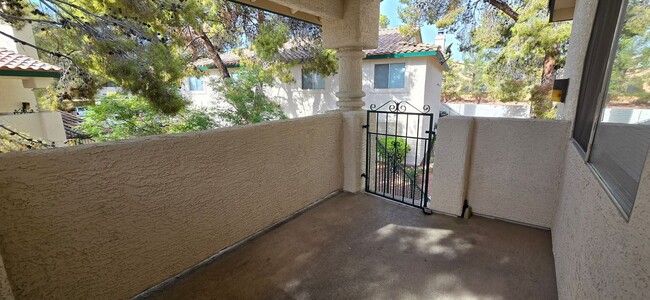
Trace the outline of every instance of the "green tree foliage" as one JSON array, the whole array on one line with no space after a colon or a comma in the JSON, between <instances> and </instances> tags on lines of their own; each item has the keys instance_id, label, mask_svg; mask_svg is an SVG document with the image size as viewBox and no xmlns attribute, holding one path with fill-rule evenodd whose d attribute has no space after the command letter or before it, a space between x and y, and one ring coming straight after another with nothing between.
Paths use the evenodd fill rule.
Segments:
<instances>
[{"instance_id":1,"label":"green tree foliage","mask_svg":"<svg viewBox=\"0 0 650 300\"><path fill-rule=\"evenodd\" d=\"M60 100L75 98L92 98L101 84L110 81L130 92L146 99L158 110L170 114L180 111L188 103L179 92L181 79L197 71L188 67L193 60L205 57L211 58L225 79L230 76L220 57L221 53L246 46L259 35L264 26L287 26L287 37L318 40L321 32L317 26L286 17L274 15L230 1L222 0L116 0L112 1L90 0L0 0L0 19L19 27L27 22L33 24L37 33L37 45L30 45L51 56L44 59L64 67L65 71L54 95ZM320 43L316 42L309 44L316 48ZM29 44L18 39L18 43Z\"/></svg>"},{"instance_id":2,"label":"green tree foliage","mask_svg":"<svg viewBox=\"0 0 650 300\"><path fill-rule=\"evenodd\" d=\"M449 66L449 71L443 73L443 78L441 94L441 98L443 102L448 102L457 100L461 99L462 90L464 85L464 78L461 73L463 65L452 59L449 59L447 62Z\"/></svg>"},{"instance_id":3,"label":"green tree foliage","mask_svg":"<svg viewBox=\"0 0 650 300\"><path fill-rule=\"evenodd\" d=\"M478 73L484 73L477 84L487 84L488 91L503 102L520 101L531 101L532 115L539 118L549 116L548 112L552 107L549 92L558 70L564 66L571 24L567 22L548 23L548 0L514 0L510 1L472 0L442 1L402 0L404 5L401 15L407 24L434 23L441 28L456 33L461 41L461 49L475 54L477 58L471 66Z\"/></svg>"},{"instance_id":4,"label":"green tree foliage","mask_svg":"<svg viewBox=\"0 0 650 300\"><path fill-rule=\"evenodd\" d=\"M150 103L141 97L116 94L102 99L100 104L90 106L84 121L77 129L92 137L95 141L104 141L128 139L145 136L205 130L217 127L211 114L203 110L183 109L173 116L162 113L154 109Z\"/></svg>"},{"instance_id":5,"label":"green tree foliage","mask_svg":"<svg viewBox=\"0 0 650 300\"><path fill-rule=\"evenodd\" d=\"M275 79L272 73L266 71L262 66L254 64L243 65L237 72L237 76L225 79L215 80L210 83L214 89L220 92L223 96L228 108L219 112L218 116L224 120L228 125L245 125L286 118L280 105L274 102L264 93L264 89L272 85Z\"/></svg>"},{"instance_id":6,"label":"green tree foliage","mask_svg":"<svg viewBox=\"0 0 650 300\"><path fill-rule=\"evenodd\" d=\"M527 0L444 0L440 1L422 0L400 0L400 4L398 7L398 15L404 23L404 27L417 27L424 24L435 25L440 29L446 30L451 33L456 33L459 41L461 41L461 51L465 51L471 48L472 44L469 34L478 27L480 16L485 13L492 13L502 15L507 17L510 23L514 23L518 18L517 9Z\"/></svg>"},{"instance_id":7,"label":"green tree foliage","mask_svg":"<svg viewBox=\"0 0 650 300\"><path fill-rule=\"evenodd\" d=\"M388 27L390 23L390 21L388 17L387 16L382 14L379 19L379 28L384 29Z\"/></svg>"},{"instance_id":8,"label":"green tree foliage","mask_svg":"<svg viewBox=\"0 0 650 300\"><path fill-rule=\"evenodd\" d=\"M647 85L650 80L650 35L650 8L647 4L647 1L637 0L629 2L624 25L618 42L618 46L615 59L612 67L612 71L608 93L611 102L643 104L650 102L650 87Z\"/></svg>"}]
</instances>

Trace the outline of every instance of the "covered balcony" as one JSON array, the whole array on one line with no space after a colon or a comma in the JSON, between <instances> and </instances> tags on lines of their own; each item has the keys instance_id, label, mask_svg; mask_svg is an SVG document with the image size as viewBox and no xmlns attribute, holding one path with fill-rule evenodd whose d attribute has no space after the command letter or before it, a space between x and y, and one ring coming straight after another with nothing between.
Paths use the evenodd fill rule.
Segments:
<instances>
[{"instance_id":1,"label":"covered balcony","mask_svg":"<svg viewBox=\"0 0 650 300\"><path fill-rule=\"evenodd\" d=\"M321 23L326 47L337 49L340 77L339 110L317 116L200 132L0 155L0 299L286 299L372 298L377 299L587 299L610 298L643 299L650 295L648 218L641 217L650 210L650 167L644 167L632 216L623 219L570 140L572 119L550 121L456 117L440 118L429 192L432 215L364 192L366 127L361 75L362 50L376 46L379 1L339 1L257 0L243 3ZM590 31L595 7L590 1L577 1L574 34L577 38ZM586 47L576 38L567 69L581 70ZM566 106L575 108L580 82L570 84ZM475 215L470 219L461 218L467 200Z\"/></svg>"}]
</instances>

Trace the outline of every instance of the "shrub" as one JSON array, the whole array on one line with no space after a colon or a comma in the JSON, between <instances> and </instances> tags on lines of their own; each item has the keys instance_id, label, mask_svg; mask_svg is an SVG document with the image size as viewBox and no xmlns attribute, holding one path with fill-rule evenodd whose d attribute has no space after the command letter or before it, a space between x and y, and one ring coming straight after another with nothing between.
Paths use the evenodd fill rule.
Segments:
<instances>
[{"instance_id":1,"label":"shrub","mask_svg":"<svg viewBox=\"0 0 650 300\"><path fill-rule=\"evenodd\" d=\"M406 157L406 155L411 149L406 140L402 138L391 137L379 138L377 147L380 157L387 158L388 161L394 163L399 163L403 162Z\"/></svg>"}]
</instances>

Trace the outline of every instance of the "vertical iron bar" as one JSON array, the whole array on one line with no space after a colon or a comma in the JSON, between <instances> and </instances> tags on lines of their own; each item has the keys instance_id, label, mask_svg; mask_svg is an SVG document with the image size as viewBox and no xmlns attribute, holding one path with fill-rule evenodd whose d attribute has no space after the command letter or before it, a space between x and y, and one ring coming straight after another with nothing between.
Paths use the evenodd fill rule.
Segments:
<instances>
[{"instance_id":1,"label":"vertical iron bar","mask_svg":"<svg viewBox=\"0 0 650 300\"><path fill-rule=\"evenodd\" d=\"M373 140L375 149L375 177L374 190L376 194L377 192L377 184L378 162L378 152L377 154L378 149L377 144L376 145L378 139L377 138L377 134L375 134L375 139ZM376 126L376 130L378 133L378 122L379 124L378 115L380 114L376 113L375 112Z\"/></svg>"},{"instance_id":2,"label":"vertical iron bar","mask_svg":"<svg viewBox=\"0 0 650 300\"><path fill-rule=\"evenodd\" d=\"M387 145L382 144L384 151L384 162L383 173L384 179L383 177L384 186L383 191L385 196L386 192L388 188L388 183L389 177L387 172L388 166L388 152ZM388 113L386 113L385 116L385 131L383 136L387 141L388 135L387 137L388 131L387 133L388 127ZM381 145L381 140L380 143Z\"/></svg>"},{"instance_id":3,"label":"vertical iron bar","mask_svg":"<svg viewBox=\"0 0 650 300\"><path fill-rule=\"evenodd\" d=\"M416 145L414 161L414 173L415 177L413 181L414 184L417 180L417 173L418 175L417 169L418 161L418 157L419 151L418 153L419 144L420 140L418 138L416 141ZM419 138L420 130L420 115L416 115L418 116L417 125L417 135ZM413 189L412 198L412 204L415 205L415 189Z\"/></svg>"},{"instance_id":4,"label":"vertical iron bar","mask_svg":"<svg viewBox=\"0 0 650 300\"><path fill-rule=\"evenodd\" d=\"M404 159L403 166L402 187L402 202L407 202L405 201L406 181L406 177L407 170L406 166L407 158L407 152L405 151L403 161ZM408 135L409 137L408 123L410 116L406 115L405 136L405 150L406 148L408 144Z\"/></svg>"},{"instance_id":5,"label":"vertical iron bar","mask_svg":"<svg viewBox=\"0 0 650 300\"><path fill-rule=\"evenodd\" d=\"M365 187L365 191L368 192L369 190L369 184L370 172L369 168L370 154L371 149L369 147L370 133L371 131L369 126L370 118L370 111L367 111L366 126L367 135L366 136L366 158Z\"/></svg>"},{"instance_id":6,"label":"vertical iron bar","mask_svg":"<svg viewBox=\"0 0 650 300\"><path fill-rule=\"evenodd\" d=\"M429 174L430 172L429 167L430 169L430 161L432 148L433 146L431 138L433 134L432 129L433 131L433 117L431 114L430 119L429 126L429 130L427 142L429 147L428 148L428 152L426 160L427 166L426 165L427 170L426 179L424 187L425 198L423 207L426 207L428 199Z\"/></svg>"},{"instance_id":7,"label":"vertical iron bar","mask_svg":"<svg viewBox=\"0 0 650 300\"><path fill-rule=\"evenodd\" d=\"M392 175L392 181L393 199L394 197L396 201L397 200L395 184L396 184L396 170L397 164L396 160L397 156L396 156L400 149L394 149L396 150L394 154L393 160L393 164L395 164L395 166L393 166L391 171ZM398 127L399 121L398 123L398 118L399 114L397 112L395 115L395 136L397 136ZM394 138L394 142L397 142L397 137Z\"/></svg>"}]
</instances>

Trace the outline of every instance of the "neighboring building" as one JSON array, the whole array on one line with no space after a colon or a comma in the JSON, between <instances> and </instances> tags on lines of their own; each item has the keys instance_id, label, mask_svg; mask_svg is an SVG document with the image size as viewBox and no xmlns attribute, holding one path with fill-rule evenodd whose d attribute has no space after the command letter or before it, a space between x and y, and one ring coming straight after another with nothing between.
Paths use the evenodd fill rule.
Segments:
<instances>
[{"instance_id":1,"label":"neighboring building","mask_svg":"<svg viewBox=\"0 0 650 300\"><path fill-rule=\"evenodd\" d=\"M60 112L41 111L38 106L34 92L34 89L46 87L60 76L61 68L39 61L37 51L31 47L17 44L9 38L0 35L0 92L0 124L19 132L27 134L32 138L52 142L57 146L65 145L66 137ZM31 27L27 24L20 31L6 24L0 24L0 31L8 33L29 43L35 43Z\"/></svg>"},{"instance_id":2,"label":"neighboring building","mask_svg":"<svg viewBox=\"0 0 650 300\"><path fill-rule=\"evenodd\" d=\"M363 64L363 88L366 95L364 99L367 108L370 104L380 105L390 100L399 101L407 101L419 109L428 104L431 110L437 117L440 104L442 74L448 67L440 50L444 45L444 37L440 34L436 39L437 45L419 43L420 38L409 38L401 34L397 28L379 30L379 44L377 49L364 51L366 55ZM324 78L316 74L303 74L301 65L296 65L291 70L296 82L288 84L279 83L266 92L270 97L282 106L286 115L291 118L313 115L336 109L336 91L338 91L338 74ZM197 106L211 106L218 99L217 94L209 85L210 80L221 76L209 58L197 61L196 65L206 69L207 76L199 78L191 77L186 79L183 84L183 93ZM236 72L240 58L230 52L221 57L230 70ZM281 55L286 59L309 59L309 53L304 51L287 51Z\"/></svg>"}]
</instances>

